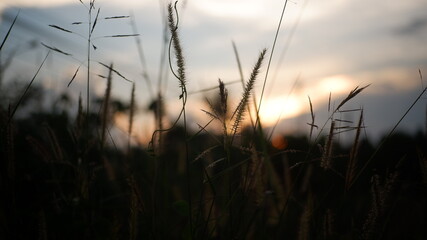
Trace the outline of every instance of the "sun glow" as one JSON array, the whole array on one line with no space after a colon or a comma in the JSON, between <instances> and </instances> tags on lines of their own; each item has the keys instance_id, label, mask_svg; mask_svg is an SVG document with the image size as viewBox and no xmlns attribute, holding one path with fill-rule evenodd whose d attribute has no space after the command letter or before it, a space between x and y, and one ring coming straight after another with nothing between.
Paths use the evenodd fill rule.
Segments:
<instances>
[{"instance_id":1,"label":"sun glow","mask_svg":"<svg viewBox=\"0 0 427 240\"><path fill-rule=\"evenodd\" d=\"M294 117L302 113L303 109L303 106L301 106L301 102L295 97L290 96L290 97L283 96L279 97L270 99L266 99L262 104L260 112L260 116L263 123L270 125L275 124L277 120L281 119L285 119Z\"/></svg>"},{"instance_id":2,"label":"sun glow","mask_svg":"<svg viewBox=\"0 0 427 240\"><path fill-rule=\"evenodd\" d=\"M335 94L340 94L345 93L350 89L352 80L347 76L343 75L337 75L333 76L327 77L321 80L318 87L320 91L328 93L331 92Z\"/></svg>"}]
</instances>

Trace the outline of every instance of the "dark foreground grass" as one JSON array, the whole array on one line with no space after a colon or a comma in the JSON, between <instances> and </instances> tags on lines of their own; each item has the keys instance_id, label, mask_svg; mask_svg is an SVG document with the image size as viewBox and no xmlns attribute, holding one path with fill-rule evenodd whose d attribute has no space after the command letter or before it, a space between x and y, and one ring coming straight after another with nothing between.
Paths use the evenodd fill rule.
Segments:
<instances>
[{"instance_id":1,"label":"dark foreground grass","mask_svg":"<svg viewBox=\"0 0 427 240\"><path fill-rule=\"evenodd\" d=\"M1 110L1 187L2 191L0 223L2 239L186 239L284 239L382 239L424 239L426 235L427 165L425 154L426 136L421 133L415 136L396 134L390 137L378 152L366 139L359 140L357 157L353 156L353 150L335 143L330 153L328 168L323 165L324 151L314 147L307 137L281 136L286 144L280 151L251 129L243 130L240 144L224 148L215 141L224 137L219 135L186 133L183 127L176 127L163 135L165 145L159 154L142 147L133 147L125 151L118 150L112 144L103 146L97 130L88 135L79 133L78 121L74 122L66 114L34 113L31 117L14 121L7 126L7 112ZM351 165L356 174L375 151L377 156L351 186L346 185L351 161L357 161ZM83 116L94 129L102 129L102 120L94 113L91 117ZM261 144L266 144L268 159L258 149ZM185 144L188 144L188 156L191 161L187 167ZM190 172L191 182L188 186L187 168ZM321 140L328 143L328 136ZM190 213L193 220L190 228ZM190 209L189 196L193 204ZM189 141L186 135L193 136ZM188 187L191 191L188 197Z\"/></svg>"}]
</instances>

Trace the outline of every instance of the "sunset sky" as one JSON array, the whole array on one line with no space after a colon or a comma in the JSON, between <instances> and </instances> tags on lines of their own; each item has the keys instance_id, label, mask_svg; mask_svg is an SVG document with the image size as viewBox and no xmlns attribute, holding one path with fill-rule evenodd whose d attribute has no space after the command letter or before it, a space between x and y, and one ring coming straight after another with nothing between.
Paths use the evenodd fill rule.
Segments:
<instances>
[{"instance_id":1,"label":"sunset sky","mask_svg":"<svg viewBox=\"0 0 427 240\"><path fill-rule=\"evenodd\" d=\"M419 71L427 77L427 0L390 1L384 0L293 0L288 2L269 73L261 111L261 115L266 125L273 124L280 118L285 119L277 130L285 132L292 128L308 132L308 127L305 123L310 120L303 116L309 112L308 95L320 122L327 114L328 96L332 94L332 104L337 104L351 90L357 86L372 85L355 99L349 108L365 108L365 124L372 134L384 133L396 123L427 83L420 80ZM213 97L217 92L198 92L204 89L216 86L219 78L227 83L236 82L240 77L231 41L236 44L242 64L244 77L248 78L259 53L263 48L267 48L269 57L284 1L272 0L188 0L178 2L180 21L179 29L186 61L188 77L188 91L192 93L189 97L188 108L192 110L190 119L203 125L207 118L200 110L208 107L200 103L204 97ZM1 40L20 8L19 19L0 57L5 58L17 49L13 62L5 73L5 79L27 78L33 74L47 50L38 43L42 42L73 54L73 58L54 53L44 71L43 85L55 91L63 92L80 62L85 60L86 42L82 37L62 32L47 25L54 24L85 36L87 30L81 25L70 25L77 21L87 22L87 9L77 0L2 0L0 4L1 23L0 34ZM168 1L142 0L99 0L94 2L102 17L133 14L142 45L153 92L157 92L160 75L160 66L163 41L163 19ZM113 62L116 69L128 78L137 83L137 98L141 109L147 106L152 97L148 86L141 76L142 71L135 38L103 38L109 35L134 33L129 19L101 20L93 35L94 43L98 48L93 54L93 60L108 63ZM165 93L168 111L173 116L177 116L180 106L178 82L168 73L161 87ZM412 131L425 127L426 100L424 96L402 124L402 129ZM128 102L131 86L128 82L116 79L113 85L113 95ZM242 91L241 83L228 84L231 106L236 106ZM83 69L69 90L77 96L84 91L85 77ZM255 89L256 95L259 99L268 61L265 61ZM94 92L102 95L106 81L94 78ZM93 74L107 74L99 64L93 63ZM140 121L144 120L147 113L141 110ZM34 48L29 47L31 40L38 45ZM354 121L358 116L347 116ZM150 132L149 128L140 131Z\"/></svg>"}]
</instances>

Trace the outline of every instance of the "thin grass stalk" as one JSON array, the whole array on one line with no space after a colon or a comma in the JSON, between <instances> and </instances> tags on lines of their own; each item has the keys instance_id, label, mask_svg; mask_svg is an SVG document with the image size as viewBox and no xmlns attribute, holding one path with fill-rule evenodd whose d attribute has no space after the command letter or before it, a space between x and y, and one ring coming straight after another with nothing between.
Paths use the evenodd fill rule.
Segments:
<instances>
[{"instance_id":1,"label":"thin grass stalk","mask_svg":"<svg viewBox=\"0 0 427 240\"><path fill-rule=\"evenodd\" d=\"M347 168L345 179L345 190L348 191L355 174L357 162L357 156L359 145L359 140L362 127L363 119L363 109L360 114L360 116L358 124L354 141L351 150L349 158L349 162Z\"/></svg>"},{"instance_id":2,"label":"thin grass stalk","mask_svg":"<svg viewBox=\"0 0 427 240\"><path fill-rule=\"evenodd\" d=\"M155 107L156 114L155 115L155 119L157 127L158 130L161 131L163 130L163 121L164 107L163 97L161 91L159 91L157 99L157 103ZM162 140L162 135L161 132L158 136L158 146L159 152L158 152L159 154L163 147Z\"/></svg>"},{"instance_id":3,"label":"thin grass stalk","mask_svg":"<svg viewBox=\"0 0 427 240\"><path fill-rule=\"evenodd\" d=\"M163 80L165 79L167 80L166 76L163 75L169 72L165 70L167 69L166 63L168 55L168 46L170 42L168 34L168 18L164 11L161 10L161 17L163 25L162 34L162 42L161 47L159 68L158 77L158 93L162 93L163 84Z\"/></svg>"},{"instance_id":4,"label":"thin grass stalk","mask_svg":"<svg viewBox=\"0 0 427 240\"><path fill-rule=\"evenodd\" d=\"M332 166L332 161L331 163L332 157L333 139L334 132L335 126L335 121L331 121L330 130L329 134L324 147L322 156L320 166L325 169L330 169Z\"/></svg>"},{"instance_id":5,"label":"thin grass stalk","mask_svg":"<svg viewBox=\"0 0 427 240\"><path fill-rule=\"evenodd\" d=\"M178 68L177 73L175 73L172 67L170 55L170 49L169 51L169 65L172 72L179 82L179 86L181 89L181 93L180 98L182 101L182 109L184 125L185 139L185 149L187 184L187 195L189 207L189 215L190 235L192 240L194 238L193 225L192 207L191 184L190 162L189 155L189 151L187 131L187 120L185 106L186 108L187 97L186 82L185 67L185 63L181 45L180 40L178 33L179 15L176 6L178 1L176 1L173 8L171 3L168 4L168 17L169 27L171 34L171 38L170 42L169 49L173 46L175 53L176 60L176 64ZM176 15L176 24L173 14L174 10Z\"/></svg>"},{"instance_id":6,"label":"thin grass stalk","mask_svg":"<svg viewBox=\"0 0 427 240\"><path fill-rule=\"evenodd\" d=\"M135 105L135 83L133 83L132 86L130 104L129 120L128 135L128 153L130 153L131 144L131 140L132 134L134 117Z\"/></svg>"},{"instance_id":7,"label":"thin grass stalk","mask_svg":"<svg viewBox=\"0 0 427 240\"><path fill-rule=\"evenodd\" d=\"M234 41L232 41L232 45L236 60L238 67L240 78L241 84L242 82L242 86L243 90L245 88L244 77L242 68L241 63L238 52L236 45Z\"/></svg>"},{"instance_id":8,"label":"thin grass stalk","mask_svg":"<svg viewBox=\"0 0 427 240\"><path fill-rule=\"evenodd\" d=\"M314 124L315 120L315 117L312 104L310 97L308 96L310 108L311 118L312 121L311 122L309 125L310 125L310 134L309 136L310 140L311 140L314 127L318 127Z\"/></svg>"},{"instance_id":9,"label":"thin grass stalk","mask_svg":"<svg viewBox=\"0 0 427 240\"><path fill-rule=\"evenodd\" d=\"M20 12L20 10L19 10L14 19L6 34L6 35L2 42L0 46L0 53L9 36L11 32L18 17Z\"/></svg>"},{"instance_id":10,"label":"thin grass stalk","mask_svg":"<svg viewBox=\"0 0 427 240\"><path fill-rule=\"evenodd\" d=\"M18 108L22 102L28 91L32 85L34 81L38 75L40 71L48 57L50 53L50 51L49 50L41 64L34 75L30 82L27 86L23 93L20 97L17 103L10 114L8 119L7 126L10 124Z\"/></svg>"},{"instance_id":11,"label":"thin grass stalk","mask_svg":"<svg viewBox=\"0 0 427 240\"><path fill-rule=\"evenodd\" d=\"M79 95L78 106L78 110L76 118L76 132L78 137L80 137L83 131L84 120L83 111L82 97L80 93Z\"/></svg>"},{"instance_id":12,"label":"thin grass stalk","mask_svg":"<svg viewBox=\"0 0 427 240\"><path fill-rule=\"evenodd\" d=\"M137 49L139 58L141 64L142 70L143 79L145 80L149 94L151 99L154 97L154 94L150 76L149 75L147 69L148 69L144 53L142 46L141 40L139 36L134 37ZM131 22L132 30L134 35L137 34L137 28L133 14L131 14Z\"/></svg>"},{"instance_id":13,"label":"thin grass stalk","mask_svg":"<svg viewBox=\"0 0 427 240\"><path fill-rule=\"evenodd\" d=\"M258 125L258 122L260 122L259 111L260 111L264 93L265 91L266 84L268 77L269 71L271 64L273 55L278 37L286 8L288 1L289 0L285 0L281 15L277 28L274 39L271 52L270 53L269 61L268 62L265 76L262 89L257 111L257 117L255 125Z\"/></svg>"},{"instance_id":14,"label":"thin grass stalk","mask_svg":"<svg viewBox=\"0 0 427 240\"><path fill-rule=\"evenodd\" d=\"M102 120L101 131L101 149L103 149L105 144L107 129L108 120L109 116L109 104L111 96L112 80L113 64L111 64L109 69L109 73L107 79L107 86L105 92L104 100L103 104L102 117L101 122Z\"/></svg>"},{"instance_id":15,"label":"thin grass stalk","mask_svg":"<svg viewBox=\"0 0 427 240\"><path fill-rule=\"evenodd\" d=\"M283 41L284 45L279 57L277 61L277 66L274 74L270 83L270 88L268 92L269 93L270 93L275 84L275 82L277 79L278 74L281 69L284 60L289 48L295 33L297 29L301 19L307 6L309 1L307 0L302 2L303 3L302 7L301 7L297 17L292 25L290 30L285 41Z\"/></svg>"},{"instance_id":16,"label":"thin grass stalk","mask_svg":"<svg viewBox=\"0 0 427 240\"><path fill-rule=\"evenodd\" d=\"M91 38L93 30L92 23L92 9L94 9L94 1L96 0L90 0L90 2L88 12L88 32L87 43L88 41L87 48L87 71L86 100L87 100L86 107L86 118L89 118L90 108L90 81L91 53L91 47L92 43ZM89 125L87 125L87 134L89 134ZM89 121L87 121L87 124L89 124Z\"/></svg>"}]
</instances>

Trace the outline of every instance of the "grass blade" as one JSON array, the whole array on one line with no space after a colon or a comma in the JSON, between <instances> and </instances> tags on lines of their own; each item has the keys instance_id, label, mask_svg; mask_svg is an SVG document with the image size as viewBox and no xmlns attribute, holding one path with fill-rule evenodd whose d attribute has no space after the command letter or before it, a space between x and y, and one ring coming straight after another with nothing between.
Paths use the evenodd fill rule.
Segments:
<instances>
[{"instance_id":1,"label":"grass blade","mask_svg":"<svg viewBox=\"0 0 427 240\"><path fill-rule=\"evenodd\" d=\"M72 31L68 30L56 25L51 25L53 24L49 25L50 27L60 30L64 32L70 33L74 33Z\"/></svg>"},{"instance_id":2,"label":"grass blade","mask_svg":"<svg viewBox=\"0 0 427 240\"><path fill-rule=\"evenodd\" d=\"M98 8L97 14L95 18L94 23L92 26L92 28L90 34L92 34L96 26L98 19L99 14L100 12L100 8Z\"/></svg>"},{"instance_id":3,"label":"grass blade","mask_svg":"<svg viewBox=\"0 0 427 240\"><path fill-rule=\"evenodd\" d=\"M115 35L103 36L105 38L118 38L127 37L131 37L140 36L140 34L119 34Z\"/></svg>"},{"instance_id":4,"label":"grass blade","mask_svg":"<svg viewBox=\"0 0 427 240\"><path fill-rule=\"evenodd\" d=\"M128 18L131 16L114 16L110 17L105 17L104 19L108 20L111 19L119 19Z\"/></svg>"},{"instance_id":5,"label":"grass blade","mask_svg":"<svg viewBox=\"0 0 427 240\"><path fill-rule=\"evenodd\" d=\"M19 10L13 21L6 34L5 38L3 40L1 45L0 46L0 52L3 47L5 43L8 38L11 31L19 15L20 11Z\"/></svg>"},{"instance_id":6,"label":"grass blade","mask_svg":"<svg viewBox=\"0 0 427 240\"><path fill-rule=\"evenodd\" d=\"M104 98L102 116L102 127L101 132L102 130L101 139L101 149L103 149L105 143L107 127L107 120L109 117L109 105L111 94L112 75L113 69L113 64L111 64L109 68L109 72L107 80L107 85Z\"/></svg>"},{"instance_id":7,"label":"grass blade","mask_svg":"<svg viewBox=\"0 0 427 240\"><path fill-rule=\"evenodd\" d=\"M74 80L80 68L80 66L79 66L73 76L69 83L68 82L67 89L69 87Z\"/></svg>"},{"instance_id":8,"label":"grass blade","mask_svg":"<svg viewBox=\"0 0 427 240\"><path fill-rule=\"evenodd\" d=\"M51 50L62 54L68 56L72 56L72 55L59 49L55 47L52 47L47 45L42 42L41 43L42 45L47 48Z\"/></svg>"},{"instance_id":9,"label":"grass blade","mask_svg":"<svg viewBox=\"0 0 427 240\"><path fill-rule=\"evenodd\" d=\"M30 82L27 86L24 92L19 99L17 103L9 116L8 123L7 125L9 125L19 106L22 102L24 98L34 81L38 75L40 71L48 57L50 53L50 50L46 55L44 59L36 72Z\"/></svg>"},{"instance_id":10,"label":"grass blade","mask_svg":"<svg viewBox=\"0 0 427 240\"><path fill-rule=\"evenodd\" d=\"M131 140L132 133L133 127L134 118L135 108L135 83L132 83L131 97L130 102L129 118L128 135L128 151L130 154Z\"/></svg>"},{"instance_id":11,"label":"grass blade","mask_svg":"<svg viewBox=\"0 0 427 240\"><path fill-rule=\"evenodd\" d=\"M317 127L314 123L315 121L315 116L313 110L312 102L310 97L308 95L309 103L310 107L311 119L312 120L310 124L307 125L310 125L310 140L312 137L312 135L314 127L318 128Z\"/></svg>"},{"instance_id":12,"label":"grass blade","mask_svg":"<svg viewBox=\"0 0 427 240\"><path fill-rule=\"evenodd\" d=\"M101 62L98 62L98 63L107 68L111 70L119 76L125 80L129 82L134 82L125 77L119 72L113 68L111 67L113 66L109 66Z\"/></svg>"}]
</instances>

